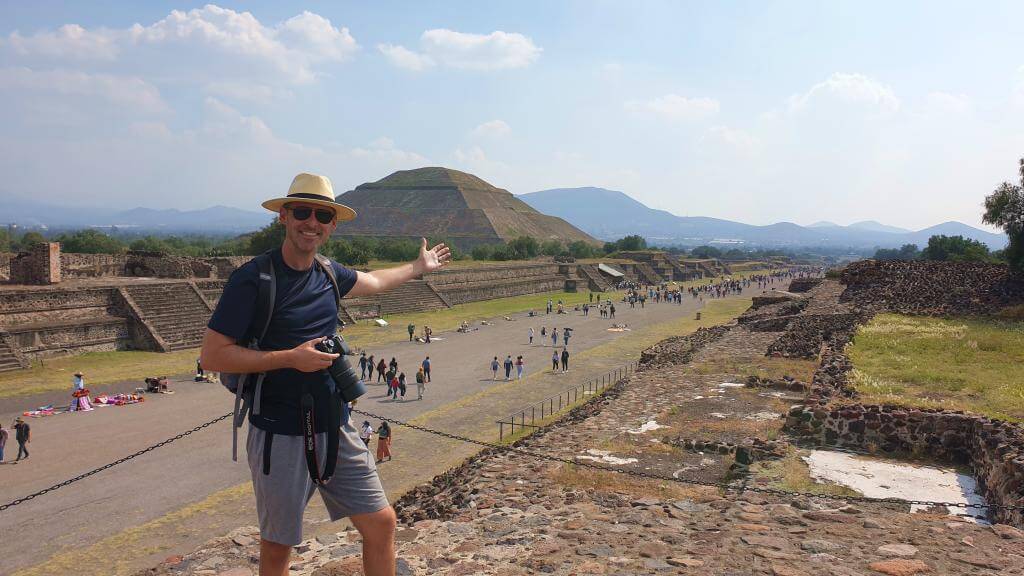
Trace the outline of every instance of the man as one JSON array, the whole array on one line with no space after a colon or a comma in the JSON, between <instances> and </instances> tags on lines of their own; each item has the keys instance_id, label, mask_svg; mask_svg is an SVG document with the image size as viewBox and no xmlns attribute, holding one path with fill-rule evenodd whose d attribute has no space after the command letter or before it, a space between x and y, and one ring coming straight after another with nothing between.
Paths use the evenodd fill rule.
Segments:
<instances>
[{"instance_id":1,"label":"man","mask_svg":"<svg viewBox=\"0 0 1024 576\"><path fill-rule=\"evenodd\" d=\"M431 366L430 357L427 355L421 365L422 369L424 373L425 380L427 383L431 382Z\"/></svg>"},{"instance_id":2,"label":"man","mask_svg":"<svg viewBox=\"0 0 1024 576\"><path fill-rule=\"evenodd\" d=\"M23 453L25 459L29 459L29 453L26 446L31 440L31 436L30 427L21 417L17 417L14 425L16 440L19 446L19 450L15 462L21 460Z\"/></svg>"},{"instance_id":3,"label":"man","mask_svg":"<svg viewBox=\"0 0 1024 576\"><path fill-rule=\"evenodd\" d=\"M569 353L567 347L562 350L560 359L561 361L562 372L566 372L568 370L569 358Z\"/></svg>"},{"instance_id":4,"label":"man","mask_svg":"<svg viewBox=\"0 0 1024 576\"><path fill-rule=\"evenodd\" d=\"M513 362L511 358L510 353L504 362L505 378L506 381L509 381L511 373L513 366Z\"/></svg>"},{"instance_id":5,"label":"man","mask_svg":"<svg viewBox=\"0 0 1024 576\"><path fill-rule=\"evenodd\" d=\"M499 368L499 364L497 356L494 357L491 363L492 377L492 381L495 381Z\"/></svg>"},{"instance_id":6,"label":"man","mask_svg":"<svg viewBox=\"0 0 1024 576\"><path fill-rule=\"evenodd\" d=\"M359 363L361 373L360 380L366 380L366 371L368 360L365 352L362 352L360 356Z\"/></svg>"},{"instance_id":7,"label":"man","mask_svg":"<svg viewBox=\"0 0 1024 576\"><path fill-rule=\"evenodd\" d=\"M370 454L348 419L348 406L338 400L330 374L325 371L338 356L318 351L314 345L336 332L338 302L327 268L316 262L317 249L329 239L339 223L356 217L354 210L336 202L330 181L326 177L301 173L293 180L287 196L264 201L263 207L276 213L286 232L282 247L269 252L275 275L275 303L269 327L257 350L246 347L252 334L260 276L258 262L250 261L232 273L207 328L201 352L201 363L210 370L266 375L261 387L259 409L251 412L247 449L260 523L260 575L288 575L290 548L302 542L302 513L314 491L319 490L333 521L348 516L363 538L363 568L366 575L393 575L395 571L394 535L397 518L385 495ZM341 296L366 296L392 289L411 279L444 266L451 258L450 251L443 243L429 249L424 238L417 260L397 267L369 272L353 271L330 262ZM327 446L329 421L339 422L336 476L328 483L314 483L307 464L299 408L305 389L313 396L315 446ZM326 453L318 449L314 460L327 461Z\"/></svg>"},{"instance_id":8,"label":"man","mask_svg":"<svg viewBox=\"0 0 1024 576\"><path fill-rule=\"evenodd\" d=\"M408 334L409 338L409 342L414 340L415 326L413 323L409 323L407 327Z\"/></svg>"}]
</instances>

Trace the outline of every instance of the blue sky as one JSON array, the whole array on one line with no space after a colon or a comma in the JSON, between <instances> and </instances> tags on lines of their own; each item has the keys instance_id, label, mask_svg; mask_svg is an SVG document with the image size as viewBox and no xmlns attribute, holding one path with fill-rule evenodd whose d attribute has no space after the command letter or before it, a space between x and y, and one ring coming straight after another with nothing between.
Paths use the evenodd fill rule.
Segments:
<instances>
[{"instance_id":1,"label":"blue sky","mask_svg":"<svg viewBox=\"0 0 1024 576\"><path fill-rule=\"evenodd\" d=\"M466 170L516 194L572 185L619 189L651 206L683 215L713 216L753 223L875 220L915 229L953 219L978 225L984 195L1013 176L1024 144L1024 4L915 2L449 2L441 3L351 2L93 3L4 2L0 7L0 142L0 196L31 196L74 204L193 208L222 204L255 209L261 200L281 193L298 170L325 173L340 192L399 170L434 164Z\"/></svg>"}]
</instances>

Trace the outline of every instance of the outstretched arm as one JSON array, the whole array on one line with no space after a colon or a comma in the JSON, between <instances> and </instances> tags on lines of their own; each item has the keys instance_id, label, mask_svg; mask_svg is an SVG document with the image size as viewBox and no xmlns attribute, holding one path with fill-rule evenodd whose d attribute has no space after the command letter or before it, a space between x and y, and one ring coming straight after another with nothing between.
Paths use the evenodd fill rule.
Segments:
<instances>
[{"instance_id":1,"label":"outstretched arm","mask_svg":"<svg viewBox=\"0 0 1024 576\"><path fill-rule=\"evenodd\" d=\"M357 272L357 278L354 286L347 295L352 296L364 296L374 294L392 289L409 280L440 268L447 264L451 258L451 250L443 243L428 249L427 240L423 237L419 257L415 261L391 268L366 272Z\"/></svg>"}]
</instances>

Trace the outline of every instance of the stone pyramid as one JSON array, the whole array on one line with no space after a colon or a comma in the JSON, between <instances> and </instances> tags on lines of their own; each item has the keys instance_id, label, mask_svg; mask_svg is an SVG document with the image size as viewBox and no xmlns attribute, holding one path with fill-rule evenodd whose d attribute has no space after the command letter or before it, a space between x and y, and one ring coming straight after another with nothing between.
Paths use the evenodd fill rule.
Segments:
<instances>
[{"instance_id":1,"label":"stone pyramid","mask_svg":"<svg viewBox=\"0 0 1024 576\"><path fill-rule=\"evenodd\" d=\"M343 237L367 236L417 239L424 236L434 239L446 239L462 249L482 244L497 244L523 235L542 240L557 239L567 243L579 240L594 244L599 242L560 218L542 214L506 190L497 188L474 175L442 167L427 167L396 172L376 182L363 184L337 197L338 201L354 208L357 213L357 219L339 225L335 235Z\"/></svg>"}]
</instances>

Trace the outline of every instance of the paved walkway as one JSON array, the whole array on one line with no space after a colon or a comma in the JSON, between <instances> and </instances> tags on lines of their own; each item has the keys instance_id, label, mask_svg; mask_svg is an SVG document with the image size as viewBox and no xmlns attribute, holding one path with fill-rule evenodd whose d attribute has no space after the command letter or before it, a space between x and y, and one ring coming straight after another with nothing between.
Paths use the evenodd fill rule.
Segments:
<instances>
[{"instance_id":1,"label":"paved walkway","mask_svg":"<svg viewBox=\"0 0 1024 576\"><path fill-rule=\"evenodd\" d=\"M115 574L154 564L169 555L185 552L212 537L256 520L243 456L238 464L230 461L230 426L225 421L193 436L61 490L1 513L6 530L0 544L0 574L35 565L54 556L51 563L25 573L52 573L75 567L90 567L79 573ZM444 333L431 345L404 342L369 351L389 360L394 355L409 377L413 399L393 402L385 398L383 386L372 386L358 408L488 439L496 437L496 419L519 407L623 364L625 358L609 356L587 357L586 351L629 335L642 334L644 327L693 315L699 303L688 298L679 306L661 303L634 309L617 302L617 322L630 324L634 332L608 332L611 320L575 313L529 318L522 313L509 322L501 319L468 334ZM182 382L175 384L176 394L150 396L143 404L30 420L33 427L32 459L19 464L0 467L0 502L6 502L113 460L230 410L231 398L217 385ZM445 442L408 430L396 430L394 461L382 465L381 476L392 497L448 468L475 451L472 446ZM538 343L541 324L575 328L569 347L574 359L572 370L565 374L542 374L550 365L550 340ZM519 383L492 382L488 363L493 356L524 354L529 378ZM415 400L414 368L428 352L432 359L434 380L422 401ZM325 525L324 507L315 499L306 516L309 534L338 530L337 524ZM527 344L527 329L533 324L537 333L533 347ZM13 419L10 413L0 415L5 423Z\"/></svg>"}]
</instances>

